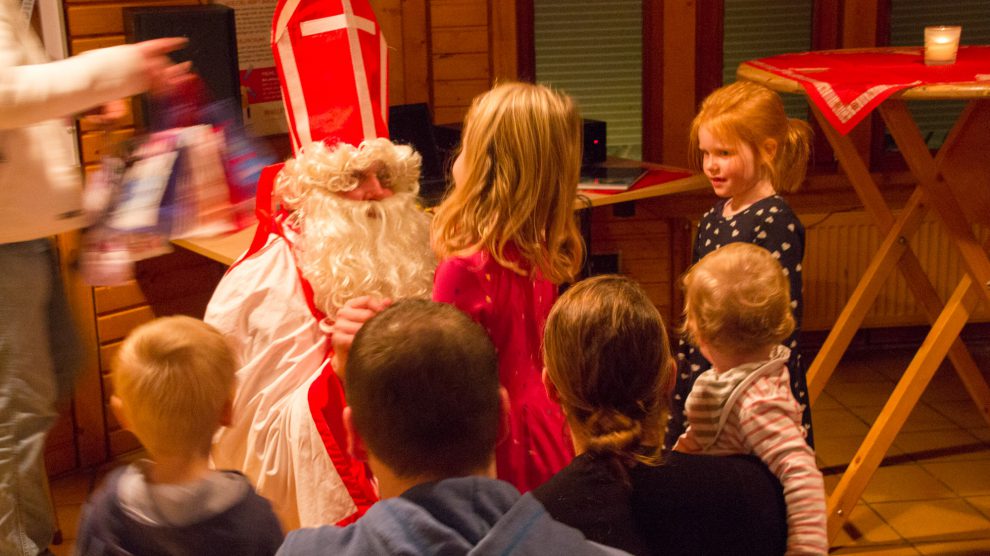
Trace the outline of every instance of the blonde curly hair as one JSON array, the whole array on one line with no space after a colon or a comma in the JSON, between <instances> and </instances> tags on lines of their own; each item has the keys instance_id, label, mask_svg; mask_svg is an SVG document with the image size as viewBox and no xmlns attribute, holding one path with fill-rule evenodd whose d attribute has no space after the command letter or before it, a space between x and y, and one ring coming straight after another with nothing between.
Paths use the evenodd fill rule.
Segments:
<instances>
[{"instance_id":1,"label":"blonde curly hair","mask_svg":"<svg viewBox=\"0 0 990 556\"><path fill-rule=\"evenodd\" d=\"M789 281L777 259L765 249L750 243L739 242L729 244L710 253L689 269L683 279L685 294L685 322L683 331L692 343L703 341L732 353L743 354L779 343L793 332L796 324L792 314Z\"/></svg>"}]
</instances>

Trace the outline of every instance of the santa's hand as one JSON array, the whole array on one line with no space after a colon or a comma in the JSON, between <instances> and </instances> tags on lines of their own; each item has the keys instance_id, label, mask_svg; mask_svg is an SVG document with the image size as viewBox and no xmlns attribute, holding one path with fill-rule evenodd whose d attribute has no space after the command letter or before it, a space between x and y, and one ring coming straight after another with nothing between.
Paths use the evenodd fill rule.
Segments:
<instances>
[{"instance_id":1,"label":"santa's hand","mask_svg":"<svg viewBox=\"0 0 990 556\"><path fill-rule=\"evenodd\" d=\"M369 296L361 296L347 301L337 312L336 319L331 328L331 342L334 352L333 367L338 376L343 380L345 373L347 358L355 336L363 324L392 304L392 300L387 298L382 299Z\"/></svg>"}]
</instances>

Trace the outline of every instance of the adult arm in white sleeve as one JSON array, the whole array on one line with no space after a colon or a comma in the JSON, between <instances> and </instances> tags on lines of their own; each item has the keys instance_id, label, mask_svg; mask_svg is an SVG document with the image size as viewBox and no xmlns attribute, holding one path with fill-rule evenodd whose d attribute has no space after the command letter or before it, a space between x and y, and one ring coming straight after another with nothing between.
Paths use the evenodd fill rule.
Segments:
<instances>
[{"instance_id":1,"label":"adult arm in white sleeve","mask_svg":"<svg viewBox=\"0 0 990 556\"><path fill-rule=\"evenodd\" d=\"M0 13L0 130L22 127L46 120L70 116L113 100L143 92L160 80L170 65L165 53L183 45L185 41L180 39L161 39L94 50L61 61L38 63L25 48L26 33L17 10L3 9Z\"/></svg>"}]
</instances>

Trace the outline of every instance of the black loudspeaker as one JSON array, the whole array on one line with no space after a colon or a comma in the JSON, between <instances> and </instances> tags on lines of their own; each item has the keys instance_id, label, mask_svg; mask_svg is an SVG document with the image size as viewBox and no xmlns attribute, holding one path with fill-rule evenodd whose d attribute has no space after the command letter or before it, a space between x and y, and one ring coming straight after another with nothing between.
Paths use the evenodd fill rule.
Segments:
<instances>
[{"instance_id":1,"label":"black loudspeaker","mask_svg":"<svg viewBox=\"0 0 990 556\"><path fill-rule=\"evenodd\" d=\"M170 54L175 63L191 61L194 70L202 79L213 101L234 98L240 104L240 85L234 13L232 8L219 4L163 7L125 7L123 11L126 40L130 43L157 38L182 36L190 40L186 47ZM145 95L140 103L143 114L142 122L146 125L156 120Z\"/></svg>"},{"instance_id":2,"label":"black loudspeaker","mask_svg":"<svg viewBox=\"0 0 990 556\"><path fill-rule=\"evenodd\" d=\"M607 157L606 146L606 122L598 120L588 119L584 119L583 134L583 147L582 166L589 166L604 163Z\"/></svg>"},{"instance_id":3,"label":"black loudspeaker","mask_svg":"<svg viewBox=\"0 0 990 556\"><path fill-rule=\"evenodd\" d=\"M442 198L446 190L447 183L441 151L438 147L429 107L426 103L391 106L389 110L389 132L391 140L396 143L411 145L421 156L420 196L426 206L435 206Z\"/></svg>"}]
</instances>

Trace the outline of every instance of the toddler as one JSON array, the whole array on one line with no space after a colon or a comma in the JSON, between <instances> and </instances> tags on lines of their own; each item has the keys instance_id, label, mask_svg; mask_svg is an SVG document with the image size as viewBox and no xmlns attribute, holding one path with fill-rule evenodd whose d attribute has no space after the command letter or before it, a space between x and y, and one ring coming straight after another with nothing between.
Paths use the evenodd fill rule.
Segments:
<instances>
[{"instance_id":1,"label":"toddler","mask_svg":"<svg viewBox=\"0 0 990 556\"><path fill-rule=\"evenodd\" d=\"M684 277L685 297L685 332L689 339L712 364L712 368L698 377L686 402L687 428L673 448L678 451L719 455L747 453L757 455L781 481L787 508L787 554L825 554L828 550L824 488L821 474L816 465L814 453L804 439L805 430L801 425L801 411L791 391L787 364L791 349L779 343L791 334L795 321L791 312L788 280L776 259L766 249L747 243L733 243L703 257Z\"/></svg>"}]
</instances>

